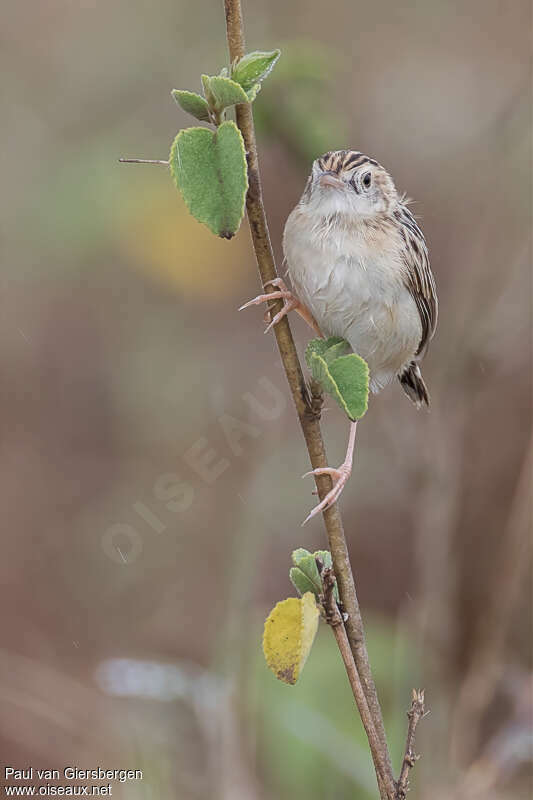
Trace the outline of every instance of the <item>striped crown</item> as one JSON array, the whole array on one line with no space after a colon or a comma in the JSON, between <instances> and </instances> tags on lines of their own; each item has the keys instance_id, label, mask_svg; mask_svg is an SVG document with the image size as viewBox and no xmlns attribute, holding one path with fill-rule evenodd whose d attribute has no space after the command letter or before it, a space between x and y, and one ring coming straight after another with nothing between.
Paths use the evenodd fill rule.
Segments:
<instances>
[{"instance_id":1,"label":"striped crown","mask_svg":"<svg viewBox=\"0 0 533 800\"><path fill-rule=\"evenodd\" d=\"M359 167L365 164L369 164L378 167L382 166L375 160L358 151L350 150L340 150L338 151L331 151L326 153L317 160L318 166L324 171L331 171L340 174L345 171L351 170Z\"/></svg>"}]
</instances>

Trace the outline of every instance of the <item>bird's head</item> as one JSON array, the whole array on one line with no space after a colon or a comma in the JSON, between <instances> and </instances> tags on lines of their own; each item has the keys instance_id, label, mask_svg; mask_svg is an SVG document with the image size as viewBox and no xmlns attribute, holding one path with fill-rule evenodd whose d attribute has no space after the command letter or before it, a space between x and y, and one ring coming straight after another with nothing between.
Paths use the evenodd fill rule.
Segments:
<instances>
[{"instance_id":1,"label":"bird's head","mask_svg":"<svg viewBox=\"0 0 533 800\"><path fill-rule=\"evenodd\" d=\"M388 212L398 201L398 195L392 179L383 167L376 161L357 151L346 150L328 152L314 161L311 173L301 202L306 205L311 212L326 216L337 214L355 215L369 217Z\"/></svg>"}]
</instances>

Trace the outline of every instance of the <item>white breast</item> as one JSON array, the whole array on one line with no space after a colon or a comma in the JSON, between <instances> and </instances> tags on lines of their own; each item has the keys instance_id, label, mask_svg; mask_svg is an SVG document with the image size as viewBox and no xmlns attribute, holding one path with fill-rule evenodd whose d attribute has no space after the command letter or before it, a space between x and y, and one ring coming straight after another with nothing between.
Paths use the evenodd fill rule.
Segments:
<instances>
[{"instance_id":1,"label":"white breast","mask_svg":"<svg viewBox=\"0 0 533 800\"><path fill-rule=\"evenodd\" d=\"M297 295L309 307L325 336L337 335L347 339L355 352L365 359L369 366L372 391L378 391L391 381L415 355L422 335L422 328L416 304L404 284L404 266L400 257L401 243L399 235L393 229L385 232L376 227L362 224L348 228L326 227L323 220L315 223L297 207L289 217L285 229L283 245L292 284Z\"/></svg>"}]
</instances>

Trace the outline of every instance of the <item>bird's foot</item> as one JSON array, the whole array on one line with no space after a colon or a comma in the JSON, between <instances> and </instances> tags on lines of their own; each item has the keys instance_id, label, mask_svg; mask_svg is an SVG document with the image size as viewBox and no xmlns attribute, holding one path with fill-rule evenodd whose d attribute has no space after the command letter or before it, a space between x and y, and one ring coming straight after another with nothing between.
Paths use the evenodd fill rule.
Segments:
<instances>
[{"instance_id":1,"label":"bird's foot","mask_svg":"<svg viewBox=\"0 0 533 800\"><path fill-rule=\"evenodd\" d=\"M302 524L304 525L310 519L332 506L338 499L352 472L353 456L357 424L357 421L352 421L350 427L350 431L346 455L344 462L337 468L323 467L325 468L317 468L307 473L302 477L304 478L310 475L316 476L325 475L330 475L334 484L333 487L322 500L309 514Z\"/></svg>"},{"instance_id":2,"label":"bird's foot","mask_svg":"<svg viewBox=\"0 0 533 800\"><path fill-rule=\"evenodd\" d=\"M352 468L351 464L345 462L338 468L319 468L311 471L302 476L304 478L310 475L316 476L323 475L330 475L334 483L333 487L322 500L309 514L302 524L304 524L318 514L324 511L337 501L351 474Z\"/></svg>"},{"instance_id":3,"label":"bird's foot","mask_svg":"<svg viewBox=\"0 0 533 800\"><path fill-rule=\"evenodd\" d=\"M279 299L283 300L283 304L282 309L273 316L269 308L265 315L265 321L269 323L264 332L266 334L284 317L291 311L295 310L313 329L320 337L322 335L311 313L287 287L284 281L280 277L264 283L264 288L271 286L277 287L277 290L261 294L241 306L238 310L242 310L254 305L259 305L264 302L268 302Z\"/></svg>"}]
</instances>

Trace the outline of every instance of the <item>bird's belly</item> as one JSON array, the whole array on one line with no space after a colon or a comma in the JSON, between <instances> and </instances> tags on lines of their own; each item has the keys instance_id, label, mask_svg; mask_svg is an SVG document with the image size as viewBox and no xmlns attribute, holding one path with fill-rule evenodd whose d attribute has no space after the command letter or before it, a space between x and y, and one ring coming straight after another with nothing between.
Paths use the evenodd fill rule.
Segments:
<instances>
[{"instance_id":1,"label":"bird's belly","mask_svg":"<svg viewBox=\"0 0 533 800\"><path fill-rule=\"evenodd\" d=\"M337 335L347 339L355 352L365 359L369 366L372 390L377 391L392 380L413 357L418 347L422 334L421 323L414 299L404 285L398 265L384 259L356 257L325 259L324 254L306 252L306 258L298 259L296 264L289 263L289 273L297 294L310 309L325 336Z\"/></svg>"}]
</instances>

